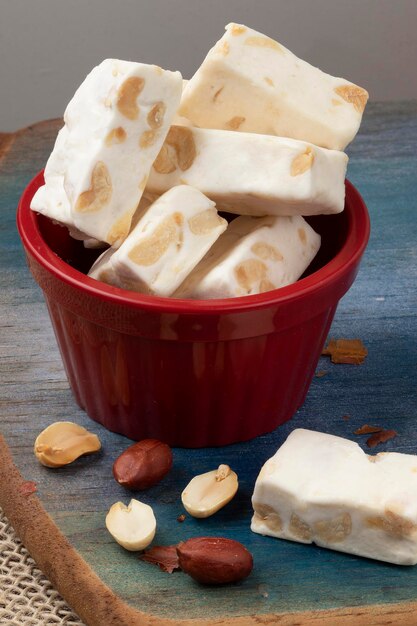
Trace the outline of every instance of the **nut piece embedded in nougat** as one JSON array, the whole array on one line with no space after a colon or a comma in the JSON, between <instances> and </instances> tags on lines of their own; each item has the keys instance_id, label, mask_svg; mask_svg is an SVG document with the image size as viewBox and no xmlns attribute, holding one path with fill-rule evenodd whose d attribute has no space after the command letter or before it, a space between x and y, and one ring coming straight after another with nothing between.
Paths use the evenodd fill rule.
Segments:
<instances>
[{"instance_id":1,"label":"nut piece embedded in nougat","mask_svg":"<svg viewBox=\"0 0 417 626\"><path fill-rule=\"evenodd\" d=\"M334 77L298 58L281 44L266 36L242 25L229 24L224 35L209 52L202 64L185 88L178 113L197 126L204 128L228 129L302 139L323 147L342 150L350 143L357 133L368 97L366 90L342 78Z\"/></svg>"},{"instance_id":2,"label":"nut piece embedded in nougat","mask_svg":"<svg viewBox=\"0 0 417 626\"><path fill-rule=\"evenodd\" d=\"M227 229L175 293L173 297L198 299L223 298L251 295L282 287L296 281L310 264L320 247L320 237L301 216L287 217L268 217L260 218L241 216L232 221Z\"/></svg>"},{"instance_id":3,"label":"nut piece embedded in nougat","mask_svg":"<svg viewBox=\"0 0 417 626\"><path fill-rule=\"evenodd\" d=\"M332 435L300 429L295 429L273 457L265 463L257 479L252 500L254 511L251 528L256 533L307 543L313 543L336 550L403 565L413 565L417 563L417 456L397 453L384 453L374 456L367 456L357 443ZM279 512L279 524L272 524L271 519Z\"/></svg>"},{"instance_id":4,"label":"nut piece embedded in nougat","mask_svg":"<svg viewBox=\"0 0 417 626\"><path fill-rule=\"evenodd\" d=\"M107 59L92 70L77 90L67 107L64 116L65 125L60 131L45 169L45 184L36 192L30 208L70 227L70 232L79 234L82 239L92 238L116 247L125 239L130 229L132 217L141 198L151 166L161 148L179 104L182 88L181 73L162 70L156 66L113 59Z\"/></svg>"},{"instance_id":5,"label":"nut piece embedded in nougat","mask_svg":"<svg viewBox=\"0 0 417 626\"><path fill-rule=\"evenodd\" d=\"M99 439L95 434L91 433L84 428L72 422L61 421L53 423L41 432L36 439L34 446L34 452L40 463L47 467L60 467L68 464L85 454L89 454L100 450L101 446Z\"/></svg>"},{"instance_id":6,"label":"nut piece embedded in nougat","mask_svg":"<svg viewBox=\"0 0 417 626\"><path fill-rule=\"evenodd\" d=\"M343 152L321 148L299 140L249 133L178 126L173 125L152 167L145 193L160 194L177 184L187 184L195 187L215 202L219 210L240 214L259 216L272 215L307 215L337 213L344 209L345 177L348 158Z\"/></svg>"},{"instance_id":7,"label":"nut piece embedded in nougat","mask_svg":"<svg viewBox=\"0 0 417 626\"><path fill-rule=\"evenodd\" d=\"M110 252L102 256L91 269L89 275L103 281L126 289L163 296L170 296L180 285L226 228L228 222L218 215L214 203L196 189L185 185L173 187L145 210L135 227L121 246L115 253Z\"/></svg>"},{"instance_id":8,"label":"nut piece embedded in nougat","mask_svg":"<svg viewBox=\"0 0 417 626\"><path fill-rule=\"evenodd\" d=\"M105 250L96 260L88 272L88 276L95 279L113 286L119 287L123 286L119 282L117 276L113 270L111 259L116 250L113 246ZM131 231L135 228L137 224L151 204L150 200L143 195L131 221Z\"/></svg>"}]
</instances>

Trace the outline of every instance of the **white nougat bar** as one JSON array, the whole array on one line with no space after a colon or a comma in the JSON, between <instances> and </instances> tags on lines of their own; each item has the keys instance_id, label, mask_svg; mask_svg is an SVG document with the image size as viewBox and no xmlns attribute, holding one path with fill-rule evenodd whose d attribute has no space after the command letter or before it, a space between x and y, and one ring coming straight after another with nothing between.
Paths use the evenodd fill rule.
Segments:
<instances>
[{"instance_id":1,"label":"white nougat bar","mask_svg":"<svg viewBox=\"0 0 417 626\"><path fill-rule=\"evenodd\" d=\"M252 500L254 511L251 528L256 533L306 543L314 543L323 547L402 565L413 565L417 563L417 456L398 453L380 453L374 456L367 455L355 442L332 435L297 428L290 435L274 456L265 463L257 479Z\"/></svg>"},{"instance_id":2,"label":"white nougat bar","mask_svg":"<svg viewBox=\"0 0 417 626\"><path fill-rule=\"evenodd\" d=\"M31 203L31 208L78 231L87 238L93 238L117 247L128 234L132 217L143 193L152 163L160 150L178 106L182 89L182 78L179 72L166 71L156 66L111 59L107 59L92 70L78 89L66 109L64 116L65 125L60 131L45 170L45 185L38 190Z\"/></svg>"},{"instance_id":3,"label":"white nougat bar","mask_svg":"<svg viewBox=\"0 0 417 626\"><path fill-rule=\"evenodd\" d=\"M301 276L316 254L320 246L320 237L301 216L287 217L266 217L260 218L241 216L232 221L226 230L194 270L175 293L173 297L200 299L225 298L257 294L293 283Z\"/></svg>"},{"instance_id":4,"label":"white nougat bar","mask_svg":"<svg viewBox=\"0 0 417 626\"><path fill-rule=\"evenodd\" d=\"M226 228L228 222L218 215L214 203L196 189L185 185L180 185L169 190L145 210L134 228L117 251L108 251L98 259L89 272L89 276L123 288L160 296L170 296L180 285Z\"/></svg>"},{"instance_id":5,"label":"white nougat bar","mask_svg":"<svg viewBox=\"0 0 417 626\"><path fill-rule=\"evenodd\" d=\"M328 150L297 140L250 133L235 132L220 130L192 128L173 125L157 158L153 164L145 193L160 194L177 184L186 184L196 187L215 202L219 210L240 214L259 216L272 215L308 215L337 213L343 211L345 191L344 183L348 157L340 151Z\"/></svg>"},{"instance_id":6,"label":"white nougat bar","mask_svg":"<svg viewBox=\"0 0 417 626\"><path fill-rule=\"evenodd\" d=\"M298 138L326 148L342 150L350 143L357 133L369 94L360 87L344 79L327 74L300 59L279 43L254 30L240 24L229 24L224 35L209 52L202 64L187 85L182 98L179 114L191 120L194 125L205 128L227 129Z\"/></svg>"}]
</instances>

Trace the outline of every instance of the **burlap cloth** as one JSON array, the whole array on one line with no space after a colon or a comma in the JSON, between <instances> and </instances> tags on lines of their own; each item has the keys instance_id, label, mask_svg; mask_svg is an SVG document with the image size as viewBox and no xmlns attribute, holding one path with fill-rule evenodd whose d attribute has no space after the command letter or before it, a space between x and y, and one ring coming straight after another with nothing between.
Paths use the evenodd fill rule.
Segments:
<instances>
[{"instance_id":1,"label":"burlap cloth","mask_svg":"<svg viewBox=\"0 0 417 626\"><path fill-rule=\"evenodd\" d=\"M24 546L16 536L14 531L0 508L0 626L47 626L52 625L85 626L78 617L68 606L49 581L38 568Z\"/></svg>"}]
</instances>

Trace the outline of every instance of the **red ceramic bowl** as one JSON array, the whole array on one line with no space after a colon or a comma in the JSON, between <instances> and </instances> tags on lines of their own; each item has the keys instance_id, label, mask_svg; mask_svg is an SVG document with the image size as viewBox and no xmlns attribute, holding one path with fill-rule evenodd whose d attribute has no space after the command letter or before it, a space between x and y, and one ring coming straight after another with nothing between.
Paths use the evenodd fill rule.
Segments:
<instances>
[{"instance_id":1,"label":"red ceramic bowl","mask_svg":"<svg viewBox=\"0 0 417 626\"><path fill-rule=\"evenodd\" d=\"M369 235L369 217L363 200L354 187L346 181L346 211L337 215L309 218L309 222L322 236L321 250L303 278L293 285L254 296L203 301L181 300L142 295L106 285L84 275L98 254L69 237L66 229L31 211L29 202L44 178L40 172L23 193L18 209L17 223L31 272L43 291L70 384L77 402L92 418L111 430L136 440L153 436L175 446L196 447L223 445L249 439L272 430L290 418L304 401L338 303L354 281Z\"/></svg>"}]
</instances>

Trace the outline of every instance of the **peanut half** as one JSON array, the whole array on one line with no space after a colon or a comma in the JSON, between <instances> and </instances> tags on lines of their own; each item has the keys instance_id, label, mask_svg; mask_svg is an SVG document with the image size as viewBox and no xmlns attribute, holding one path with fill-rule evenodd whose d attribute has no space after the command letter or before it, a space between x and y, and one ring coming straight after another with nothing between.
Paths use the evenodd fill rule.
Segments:
<instances>
[{"instance_id":1,"label":"peanut half","mask_svg":"<svg viewBox=\"0 0 417 626\"><path fill-rule=\"evenodd\" d=\"M205 518L214 514L232 500L238 489L238 478L236 473L232 471L228 465L220 465L218 469L194 477L183 491L181 497L184 506L188 513L193 516L199 518Z\"/></svg>"},{"instance_id":2,"label":"peanut half","mask_svg":"<svg viewBox=\"0 0 417 626\"><path fill-rule=\"evenodd\" d=\"M129 551L137 551L142 550L148 546L153 540L156 530L156 520L152 508L148 505L132 498L128 506L121 502L117 502L112 505L106 517L105 523L108 530L117 543Z\"/></svg>"},{"instance_id":3,"label":"peanut half","mask_svg":"<svg viewBox=\"0 0 417 626\"><path fill-rule=\"evenodd\" d=\"M97 435L91 433L84 428L72 422L63 421L53 423L41 432L36 439L34 446L34 452L40 463L47 467L55 468L63 466L72 462L82 455L92 453L100 450L101 444Z\"/></svg>"}]
</instances>

